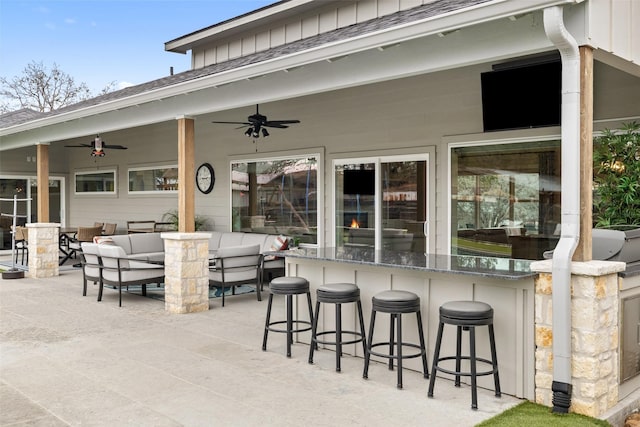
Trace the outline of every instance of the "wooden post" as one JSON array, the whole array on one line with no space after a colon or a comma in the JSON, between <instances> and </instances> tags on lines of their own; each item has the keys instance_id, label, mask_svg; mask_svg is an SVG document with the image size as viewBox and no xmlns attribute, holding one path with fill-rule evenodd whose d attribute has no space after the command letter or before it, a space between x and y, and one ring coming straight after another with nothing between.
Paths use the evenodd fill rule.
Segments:
<instances>
[{"instance_id":1,"label":"wooden post","mask_svg":"<svg viewBox=\"0 0 640 427\"><path fill-rule=\"evenodd\" d=\"M195 232L195 175L194 154L195 150L194 133L194 120L183 116L177 118L178 122L178 180L179 184L178 199L178 215L179 219L178 232Z\"/></svg>"},{"instance_id":2,"label":"wooden post","mask_svg":"<svg viewBox=\"0 0 640 427\"><path fill-rule=\"evenodd\" d=\"M592 257L592 232L593 216L592 212L593 206L592 188L593 182L593 49L589 46L580 46L580 53L580 157L581 161L580 170L580 216L581 220L580 227L580 239L573 257L573 261L590 261Z\"/></svg>"},{"instance_id":3,"label":"wooden post","mask_svg":"<svg viewBox=\"0 0 640 427\"><path fill-rule=\"evenodd\" d=\"M40 223L49 223L49 144L39 143L37 147L37 221Z\"/></svg>"}]
</instances>

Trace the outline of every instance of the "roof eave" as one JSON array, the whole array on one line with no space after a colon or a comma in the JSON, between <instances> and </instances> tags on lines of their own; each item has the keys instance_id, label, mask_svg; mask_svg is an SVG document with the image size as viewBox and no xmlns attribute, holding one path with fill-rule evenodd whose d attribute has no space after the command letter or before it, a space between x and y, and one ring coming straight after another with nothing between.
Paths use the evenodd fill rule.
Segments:
<instances>
[{"instance_id":1,"label":"roof eave","mask_svg":"<svg viewBox=\"0 0 640 427\"><path fill-rule=\"evenodd\" d=\"M365 50L388 46L405 41L482 23L530 12L554 5L579 3L583 0L543 0L523 2L516 2L505 0L495 0L468 8L409 23L345 40L335 42L299 52L230 70L123 98L35 120L9 127L0 130L0 137L62 123L108 112L136 106L212 87L225 85L236 81L248 79L321 61L329 60Z\"/></svg>"}]
</instances>

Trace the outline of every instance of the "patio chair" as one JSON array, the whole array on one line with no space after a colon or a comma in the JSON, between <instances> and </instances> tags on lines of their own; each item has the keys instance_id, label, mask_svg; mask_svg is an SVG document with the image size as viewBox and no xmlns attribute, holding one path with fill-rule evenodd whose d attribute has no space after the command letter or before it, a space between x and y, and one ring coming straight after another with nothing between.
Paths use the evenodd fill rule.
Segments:
<instances>
[{"instance_id":1,"label":"patio chair","mask_svg":"<svg viewBox=\"0 0 640 427\"><path fill-rule=\"evenodd\" d=\"M116 234L117 224L115 223L105 223L103 229L103 235L109 236L114 235Z\"/></svg>"},{"instance_id":2,"label":"patio chair","mask_svg":"<svg viewBox=\"0 0 640 427\"><path fill-rule=\"evenodd\" d=\"M87 292L87 285L88 281L93 281L94 285L101 282L102 278L102 268L101 261L98 250L98 244L85 242L81 242L81 246L82 250L81 255L83 274L83 296L86 296Z\"/></svg>"},{"instance_id":3,"label":"patio chair","mask_svg":"<svg viewBox=\"0 0 640 427\"><path fill-rule=\"evenodd\" d=\"M234 295L235 291L235 287L244 284L252 284L256 286L257 300L261 302L261 288L262 276L261 272L262 258L260 251L260 245L237 246L220 248L216 251L216 256L213 261L215 263L210 267L209 276L209 286L222 287L222 305L224 308L225 302L225 288L231 288Z\"/></svg>"},{"instance_id":4,"label":"patio chair","mask_svg":"<svg viewBox=\"0 0 640 427\"><path fill-rule=\"evenodd\" d=\"M78 230L74 238L69 243L69 257L73 256L75 258L78 252L81 252L81 242L93 242L93 237L102 235L102 225L97 226L89 227L78 227ZM83 264L74 264L74 267L81 267Z\"/></svg>"},{"instance_id":5,"label":"patio chair","mask_svg":"<svg viewBox=\"0 0 640 427\"><path fill-rule=\"evenodd\" d=\"M26 227L22 226L16 226L15 231L15 250L14 255L16 264L18 260L18 254L21 253L21 259L20 263L25 266L25 257L28 264L28 231Z\"/></svg>"},{"instance_id":6,"label":"patio chair","mask_svg":"<svg viewBox=\"0 0 640 427\"><path fill-rule=\"evenodd\" d=\"M140 285L142 289L142 295L146 297L146 285L152 283L160 284L164 282L164 266L160 264L128 259L126 253L123 248L114 245L98 244L98 250L102 263L102 278L97 301L101 301L102 297L104 284L117 287L119 292L119 306L122 306L122 286Z\"/></svg>"}]
</instances>

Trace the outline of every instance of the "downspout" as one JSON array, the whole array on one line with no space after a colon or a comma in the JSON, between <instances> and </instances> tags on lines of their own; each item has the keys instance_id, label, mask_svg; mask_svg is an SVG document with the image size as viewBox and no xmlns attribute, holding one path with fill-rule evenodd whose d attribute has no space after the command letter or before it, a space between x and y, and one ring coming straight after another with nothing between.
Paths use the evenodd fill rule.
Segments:
<instances>
[{"instance_id":1,"label":"downspout","mask_svg":"<svg viewBox=\"0 0 640 427\"><path fill-rule=\"evenodd\" d=\"M544 26L547 37L560 52L562 64L561 127L561 237L553 253L552 275L553 333L553 380L552 384L553 400L553 412L567 413L571 403L572 384L571 353L571 261L579 240L580 220L580 96L580 57L577 43L564 26L563 17L563 8L555 6L544 9Z\"/></svg>"}]
</instances>

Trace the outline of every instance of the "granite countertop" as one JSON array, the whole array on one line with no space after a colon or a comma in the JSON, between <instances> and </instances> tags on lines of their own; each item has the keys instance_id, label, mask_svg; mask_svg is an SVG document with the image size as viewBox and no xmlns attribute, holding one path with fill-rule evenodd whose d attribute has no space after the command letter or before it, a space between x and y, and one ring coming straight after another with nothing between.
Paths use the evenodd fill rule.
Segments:
<instances>
[{"instance_id":1,"label":"granite countertop","mask_svg":"<svg viewBox=\"0 0 640 427\"><path fill-rule=\"evenodd\" d=\"M535 277L537 273L530 271L531 261L492 257L436 255L411 252L377 251L368 247L329 247L327 248L300 248L279 252L278 256L357 264L451 274L461 274L515 280Z\"/></svg>"}]
</instances>

